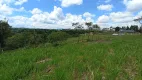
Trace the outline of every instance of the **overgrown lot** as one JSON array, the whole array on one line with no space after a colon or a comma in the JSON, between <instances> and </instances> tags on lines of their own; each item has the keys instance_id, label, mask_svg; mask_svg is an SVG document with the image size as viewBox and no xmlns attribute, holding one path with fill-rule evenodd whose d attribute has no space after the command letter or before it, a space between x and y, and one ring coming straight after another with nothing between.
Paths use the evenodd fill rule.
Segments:
<instances>
[{"instance_id":1,"label":"overgrown lot","mask_svg":"<svg viewBox=\"0 0 142 80\"><path fill-rule=\"evenodd\" d=\"M2 54L0 54L0 80L141 80L142 78L142 36L140 35L128 35L122 36L100 35L93 35L95 36L90 36L92 40L88 42L86 41L87 37L82 36L78 38L71 38L66 41L64 41L61 45L54 47L51 45L47 43L40 46L36 48L32 48L28 49L24 48L16 50L11 51L7 51Z\"/></svg>"}]
</instances>

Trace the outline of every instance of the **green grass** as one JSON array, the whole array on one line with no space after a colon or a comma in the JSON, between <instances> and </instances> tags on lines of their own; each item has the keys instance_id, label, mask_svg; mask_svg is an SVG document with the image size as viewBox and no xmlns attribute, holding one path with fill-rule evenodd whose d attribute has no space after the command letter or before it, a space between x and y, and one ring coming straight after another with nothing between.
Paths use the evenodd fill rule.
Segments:
<instances>
[{"instance_id":1,"label":"green grass","mask_svg":"<svg viewBox=\"0 0 142 80\"><path fill-rule=\"evenodd\" d=\"M79 38L74 38L70 39L63 43L59 46L55 47L53 47L50 45L41 45L41 46L37 48L23 49L25 48L12 51L7 51L0 55L0 80L142 80L142 36L140 35L132 35L120 36L100 35L93 35L95 36L90 36L92 41L88 42L86 41L87 37L82 36Z\"/></svg>"}]
</instances>

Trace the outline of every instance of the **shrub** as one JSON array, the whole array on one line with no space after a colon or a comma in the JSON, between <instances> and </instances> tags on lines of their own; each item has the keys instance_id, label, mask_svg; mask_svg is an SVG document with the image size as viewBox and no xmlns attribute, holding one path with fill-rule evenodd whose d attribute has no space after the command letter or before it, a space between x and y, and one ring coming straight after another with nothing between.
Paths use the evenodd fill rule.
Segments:
<instances>
[{"instance_id":1,"label":"shrub","mask_svg":"<svg viewBox=\"0 0 142 80\"><path fill-rule=\"evenodd\" d=\"M44 42L44 39L43 39L41 34L32 34L31 36L30 34L29 41L29 45L37 45Z\"/></svg>"},{"instance_id":2,"label":"shrub","mask_svg":"<svg viewBox=\"0 0 142 80\"><path fill-rule=\"evenodd\" d=\"M58 31L60 32L52 32L48 37L49 42L55 45L56 45L61 41L63 41L70 37L70 35L65 32L64 32Z\"/></svg>"},{"instance_id":3,"label":"shrub","mask_svg":"<svg viewBox=\"0 0 142 80\"><path fill-rule=\"evenodd\" d=\"M6 49L7 49L11 50L12 48L12 50L15 49L22 47L23 47L27 44L25 43L28 43L28 39L26 35L25 37L25 35L21 33L18 33L14 35L13 36L8 38L6 41Z\"/></svg>"},{"instance_id":4,"label":"shrub","mask_svg":"<svg viewBox=\"0 0 142 80\"><path fill-rule=\"evenodd\" d=\"M5 49L11 50L24 47L26 46L30 46L35 45L36 46L44 42L44 39L43 39L41 34L33 33L35 34L28 32L24 32L20 33L17 33L11 37L9 37L6 41L6 48Z\"/></svg>"}]
</instances>

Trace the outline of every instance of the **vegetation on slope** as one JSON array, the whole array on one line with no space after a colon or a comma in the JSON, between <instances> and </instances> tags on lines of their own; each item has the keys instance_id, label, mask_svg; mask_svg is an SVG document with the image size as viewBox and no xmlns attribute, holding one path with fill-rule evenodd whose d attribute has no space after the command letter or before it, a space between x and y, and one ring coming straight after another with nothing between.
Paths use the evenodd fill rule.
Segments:
<instances>
[{"instance_id":1,"label":"vegetation on slope","mask_svg":"<svg viewBox=\"0 0 142 80\"><path fill-rule=\"evenodd\" d=\"M5 80L20 80L18 79L27 80L141 80L142 78L142 44L141 39L142 41L142 36L140 35L132 35L120 36L100 35L95 35L94 34L92 42L87 42L84 40L78 42L78 38L73 38L69 39L60 45L56 47L53 47L49 44L45 44L40 46L36 48L24 49L24 48L12 51L8 51L3 54L0 55L0 79ZM83 36L79 37L82 38Z\"/></svg>"}]
</instances>

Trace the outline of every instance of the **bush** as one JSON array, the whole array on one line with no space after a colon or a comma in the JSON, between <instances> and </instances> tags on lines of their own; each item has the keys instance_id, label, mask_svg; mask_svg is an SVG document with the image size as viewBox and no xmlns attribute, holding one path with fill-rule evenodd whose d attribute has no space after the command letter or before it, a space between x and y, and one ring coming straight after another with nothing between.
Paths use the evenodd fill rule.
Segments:
<instances>
[{"instance_id":1,"label":"bush","mask_svg":"<svg viewBox=\"0 0 142 80\"><path fill-rule=\"evenodd\" d=\"M63 41L70 37L70 35L65 32L58 31L60 32L52 32L48 37L49 42L55 45L59 45L57 44L61 41Z\"/></svg>"},{"instance_id":2,"label":"bush","mask_svg":"<svg viewBox=\"0 0 142 80\"><path fill-rule=\"evenodd\" d=\"M8 38L6 41L6 49L11 50L16 49L22 47L23 47L28 43L28 39L24 34L20 33L14 35L13 36Z\"/></svg>"},{"instance_id":3,"label":"bush","mask_svg":"<svg viewBox=\"0 0 142 80\"><path fill-rule=\"evenodd\" d=\"M30 35L29 40L29 45L37 45L45 42L44 39L43 39L41 34L35 34L33 35L34 34Z\"/></svg>"},{"instance_id":4,"label":"bush","mask_svg":"<svg viewBox=\"0 0 142 80\"><path fill-rule=\"evenodd\" d=\"M36 46L44 42L44 39L43 39L41 34L33 33L35 34L27 32L23 32L21 33L17 33L11 37L9 37L6 41L6 48L5 49L11 50L24 47L26 46L30 46L35 45Z\"/></svg>"}]
</instances>

